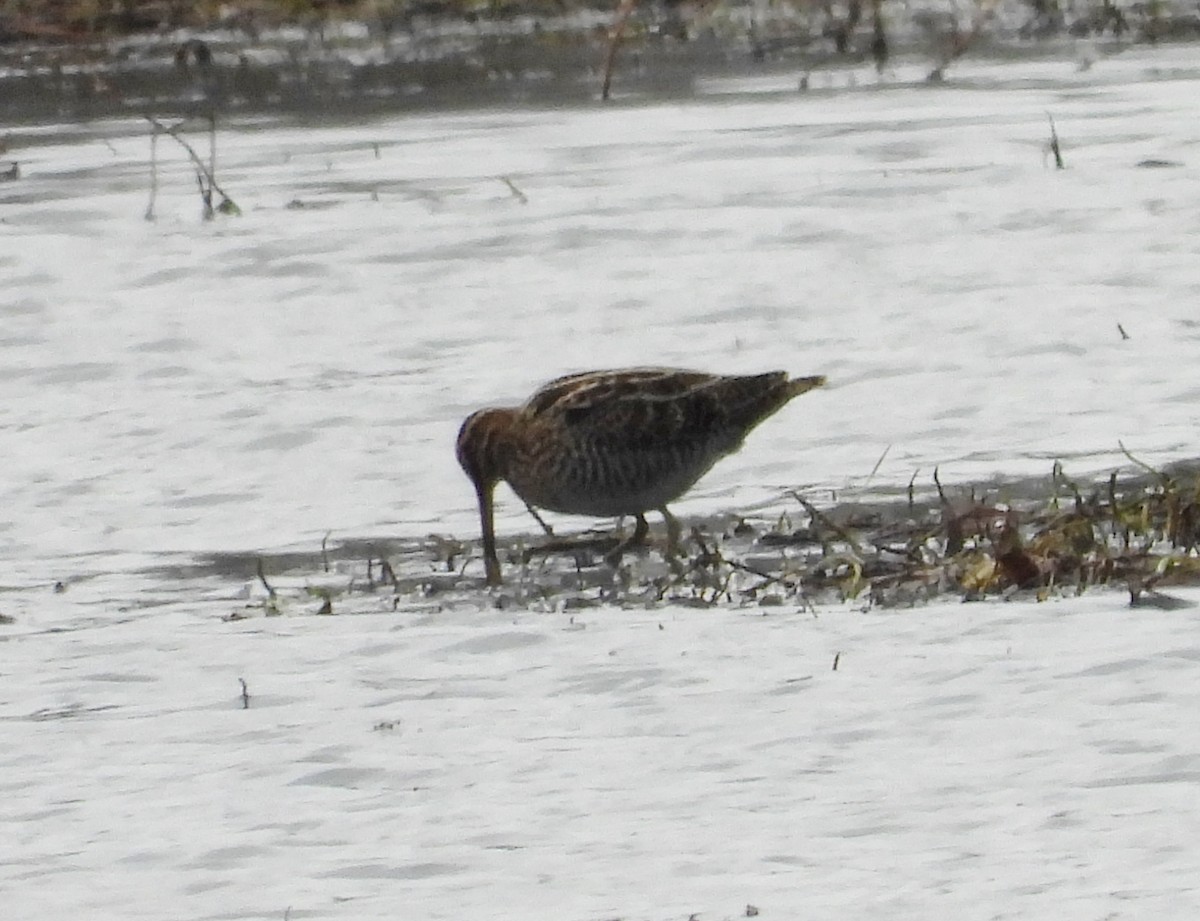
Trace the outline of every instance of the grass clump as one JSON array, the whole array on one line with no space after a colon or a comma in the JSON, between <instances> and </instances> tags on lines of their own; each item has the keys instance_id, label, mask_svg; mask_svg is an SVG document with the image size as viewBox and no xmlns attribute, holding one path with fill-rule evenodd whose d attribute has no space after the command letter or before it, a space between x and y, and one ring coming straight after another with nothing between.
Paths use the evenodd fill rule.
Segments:
<instances>
[{"instance_id":1,"label":"grass clump","mask_svg":"<svg viewBox=\"0 0 1200 921\"><path fill-rule=\"evenodd\" d=\"M723 515L692 521L677 556L669 559L657 544L612 559L613 540L586 533L575 540L538 536L509 541L501 550L505 585L487 590L478 541L433 535L420 540L353 539L267 560L271 582L263 574L263 557L213 557L211 572L242 575L261 597L229 617L393 612L425 615L457 610L518 609L564 613L599 607L653 608L664 605L774 608L846 603L892 609L946 600L971 601L1072 597L1095 589L1125 592L1130 604L1175 607L1186 603L1162 592L1170 586L1200 584L1200 463L1159 471L1132 458L1135 469L1083 484L1056 462L1047 477L946 488L935 473L929 486L837 497L821 502L795 491L789 506L770 517Z\"/></svg>"}]
</instances>

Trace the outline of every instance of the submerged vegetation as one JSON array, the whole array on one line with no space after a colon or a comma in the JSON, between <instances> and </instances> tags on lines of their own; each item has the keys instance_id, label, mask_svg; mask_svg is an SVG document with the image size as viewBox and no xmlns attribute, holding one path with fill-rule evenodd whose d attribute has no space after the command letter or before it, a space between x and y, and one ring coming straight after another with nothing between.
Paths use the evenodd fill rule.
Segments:
<instances>
[{"instance_id":1,"label":"submerged vegetation","mask_svg":"<svg viewBox=\"0 0 1200 921\"><path fill-rule=\"evenodd\" d=\"M1067 597L1093 590L1118 590L1134 605L1173 606L1185 604L1162 591L1172 585L1200 583L1200 468L1180 467L1162 472L1146 467L1084 486L1055 463L1049 477L946 489L934 472L932 485L919 492L915 481L899 494L849 497L790 494L791 506L770 519L720 515L692 525L679 560L665 561L659 547L627 554L615 568L604 560L609 542L588 535L576 540L525 539L507 542L504 587L488 591L477 543L439 535L408 544L350 540L333 549L323 544L319 555L271 559L255 561L259 598L229 616L398 610L431 612L466 606L568 611L604 605L653 608L664 604L769 608L849 602L867 607L899 608L932 601ZM213 561L222 569L246 572L250 559Z\"/></svg>"}]
</instances>

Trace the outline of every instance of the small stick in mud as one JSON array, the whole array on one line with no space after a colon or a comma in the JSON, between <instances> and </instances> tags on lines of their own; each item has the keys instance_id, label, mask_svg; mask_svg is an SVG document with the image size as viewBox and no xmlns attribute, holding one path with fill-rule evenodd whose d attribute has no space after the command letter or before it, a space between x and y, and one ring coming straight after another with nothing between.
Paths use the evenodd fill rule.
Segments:
<instances>
[{"instance_id":1,"label":"small stick in mud","mask_svg":"<svg viewBox=\"0 0 1200 921\"><path fill-rule=\"evenodd\" d=\"M272 600L276 598L276 591L267 580L265 576L262 558L257 558L257 565L256 569L258 578Z\"/></svg>"},{"instance_id":2,"label":"small stick in mud","mask_svg":"<svg viewBox=\"0 0 1200 921\"><path fill-rule=\"evenodd\" d=\"M936 487L940 502L943 506L948 508L950 504L939 478L939 468L935 466L932 477Z\"/></svg>"},{"instance_id":3,"label":"small stick in mud","mask_svg":"<svg viewBox=\"0 0 1200 921\"><path fill-rule=\"evenodd\" d=\"M215 111L210 110L208 114L210 148L209 155L210 155L208 172L208 176L215 177L216 173L216 116Z\"/></svg>"},{"instance_id":4,"label":"small stick in mud","mask_svg":"<svg viewBox=\"0 0 1200 921\"><path fill-rule=\"evenodd\" d=\"M889 56L889 46L881 12L882 0L873 0L873 38L871 44L871 51L878 75L882 78Z\"/></svg>"},{"instance_id":5,"label":"small stick in mud","mask_svg":"<svg viewBox=\"0 0 1200 921\"><path fill-rule=\"evenodd\" d=\"M1053 155L1057 169L1062 170L1066 168L1062 157L1060 144L1053 118L1051 114L1047 112L1050 127L1051 135L1049 143L1049 149Z\"/></svg>"},{"instance_id":6,"label":"small stick in mud","mask_svg":"<svg viewBox=\"0 0 1200 921\"><path fill-rule=\"evenodd\" d=\"M240 677L238 680L241 686L241 693L242 707L244 710L249 709L250 701L250 695L248 691L247 683L244 678Z\"/></svg>"},{"instance_id":7,"label":"small stick in mud","mask_svg":"<svg viewBox=\"0 0 1200 921\"><path fill-rule=\"evenodd\" d=\"M523 205L528 203L528 198L516 185L509 177L503 176L499 178L509 189L518 202Z\"/></svg>"},{"instance_id":8,"label":"small stick in mud","mask_svg":"<svg viewBox=\"0 0 1200 921\"><path fill-rule=\"evenodd\" d=\"M145 220L151 222L155 220L154 210L157 196L158 184L157 145L159 131L159 127L152 124L150 140L150 197L144 217Z\"/></svg>"},{"instance_id":9,"label":"small stick in mud","mask_svg":"<svg viewBox=\"0 0 1200 921\"><path fill-rule=\"evenodd\" d=\"M1118 445L1123 454L1132 462L1147 472L1159 478L1163 476L1161 472L1146 462L1136 457L1127 449L1122 440L1118 440Z\"/></svg>"},{"instance_id":10,"label":"small stick in mud","mask_svg":"<svg viewBox=\"0 0 1200 921\"><path fill-rule=\"evenodd\" d=\"M609 37L609 44L607 50L604 67L604 74L601 92L601 101L608 101L610 94L613 68L617 49L624 36L626 26L638 0L620 0Z\"/></svg>"},{"instance_id":11,"label":"small stick in mud","mask_svg":"<svg viewBox=\"0 0 1200 921\"><path fill-rule=\"evenodd\" d=\"M759 584L752 587L754 592L773 584L779 585L791 591L796 592L802 591L803 587L801 582L792 580L783 575L776 576L736 560L723 559L722 562L734 570L741 571L764 580Z\"/></svg>"},{"instance_id":12,"label":"small stick in mud","mask_svg":"<svg viewBox=\"0 0 1200 921\"><path fill-rule=\"evenodd\" d=\"M819 525L832 532L840 539L847 544L853 554L858 557L862 557L862 550L857 540L848 531L826 516L796 491L791 491L791 495L801 504L811 517L814 525Z\"/></svg>"},{"instance_id":13,"label":"small stick in mud","mask_svg":"<svg viewBox=\"0 0 1200 921\"><path fill-rule=\"evenodd\" d=\"M231 215L240 215L240 209L215 180L216 151L215 114L210 114L210 160L207 165L190 145L179 133L185 123L181 121L169 127L151 114L143 113L142 117L152 124L155 130L171 137L183 147L196 169L196 174L202 200L204 204L203 216L205 220L211 220L216 213ZM212 195L214 191L222 197L220 203L214 208L212 204Z\"/></svg>"},{"instance_id":14,"label":"small stick in mud","mask_svg":"<svg viewBox=\"0 0 1200 921\"><path fill-rule=\"evenodd\" d=\"M327 542L329 537L333 531L327 531L324 535L321 542L321 553L324 572L328 573L330 570L329 555L328 557Z\"/></svg>"},{"instance_id":15,"label":"small stick in mud","mask_svg":"<svg viewBox=\"0 0 1200 921\"><path fill-rule=\"evenodd\" d=\"M381 584L389 584L398 589L399 586L396 575L389 561L386 558L380 557L380 568L381 574L380 578Z\"/></svg>"},{"instance_id":16,"label":"small stick in mud","mask_svg":"<svg viewBox=\"0 0 1200 921\"><path fill-rule=\"evenodd\" d=\"M1122 341L1128 341L1130 337L1123 327L1122 323L1117 323L1117 328L1122 338Z\"/></svg>"},{"instance_id":17,"label":"small stick in mud","mask_svg":"<svg viewBox=\"0 0 1200 921\"><path fill-rule=\"evenodd\" d=\"M888 444L885 448L873 467L867 478L866 483L870 483L880 468L891 449L892 445Z\"/></svg>"}]
</instances>

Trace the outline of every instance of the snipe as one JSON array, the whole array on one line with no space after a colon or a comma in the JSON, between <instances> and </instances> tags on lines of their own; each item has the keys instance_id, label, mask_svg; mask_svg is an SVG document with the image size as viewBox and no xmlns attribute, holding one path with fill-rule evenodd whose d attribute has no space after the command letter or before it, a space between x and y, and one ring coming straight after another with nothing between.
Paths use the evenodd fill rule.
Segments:
<instances>
[{"instance_id":1,"label":"snipe","mask_svg":"<svg viewBox=\"0 0 1200 921\"><path fill-rule=\"evenodd\" d=\"M682 495L721 458L737 450L749 432L793 398L825 383L822 375L790 379L784 371L736 377L673 369L646 368L582 373L556 379L537 391L522 407L480 409L465 420L457 437L457 459L475 486L479 504L487 582L494 586L502 581L493 525L493 491L502 479L530 506L564 513L602 517L634 516L638 525L628 545L641 542L647 534L646 511L659 510L667 524L670 547L678 545L679 525L665 506Z\"/></svg>"}]
</instances>

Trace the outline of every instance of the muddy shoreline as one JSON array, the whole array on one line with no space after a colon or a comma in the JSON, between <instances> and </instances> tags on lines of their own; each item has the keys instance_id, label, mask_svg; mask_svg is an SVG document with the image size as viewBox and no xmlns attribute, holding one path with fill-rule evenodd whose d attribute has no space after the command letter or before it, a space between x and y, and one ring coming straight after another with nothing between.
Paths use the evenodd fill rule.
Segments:
<instances>
[{"instance_id":1,"label":"muddy shoreline","mask_svg":"<svg viewBox=\"0 0 1200 921\"><path fill-rule=\"evenodd\" d=\"M370 114L464 107L565 105L599 99L613 14L607 9L585 9L557 15L513 14L488 17L419 16L383 29L378 23L352 20L276 22L264 30L226 23L217 28L162 28L94 38L46 26L39 37L24 35L0 18L0 119L9 124L136 115ZM894 10L876 24L865 15L754 13L734 6L711 16L664 7L639 8L626 29L614 62L614 97L686 98L702 78L794 73L798 92L823 71L876 70L886 82L889 67L899 60L916 61L931 80L943 79L962 55L1019 60L1081 55L1080 63L1139 44L1200 38L1200 17L1188 11L1159 10L1154 21L1127 20L1118 26L1091 10L1048 26L1019 3L970 22L924 10Z\"/></svg>"}]
</instances>

